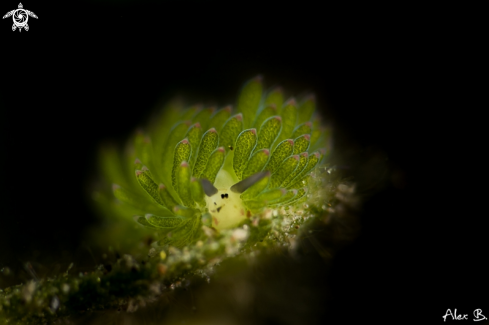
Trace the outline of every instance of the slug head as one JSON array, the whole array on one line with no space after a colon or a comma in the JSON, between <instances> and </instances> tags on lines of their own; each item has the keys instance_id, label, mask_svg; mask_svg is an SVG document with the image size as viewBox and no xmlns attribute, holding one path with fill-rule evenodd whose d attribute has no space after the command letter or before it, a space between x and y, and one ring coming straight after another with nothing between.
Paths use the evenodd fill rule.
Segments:
<instances>
[{"instance_id":1,"label":"slug head","mask_svg":"<svg viewBox=\"0 0 489 325\"><path fill-rule=\"evenodd\" d=\"M201 181L206 194L205 199L208 210L212 217L212 226L218 230L230 228L236 226L246 218L247 210L240 196L246 190L264 177L269 174L267 171L257 173L241 181L230 186L229 185L235 178L223 170L220 173L219 182L215 183L221 185L219 188L214 187L210 182L204 179Z\"/></svg>"}]
</instances>

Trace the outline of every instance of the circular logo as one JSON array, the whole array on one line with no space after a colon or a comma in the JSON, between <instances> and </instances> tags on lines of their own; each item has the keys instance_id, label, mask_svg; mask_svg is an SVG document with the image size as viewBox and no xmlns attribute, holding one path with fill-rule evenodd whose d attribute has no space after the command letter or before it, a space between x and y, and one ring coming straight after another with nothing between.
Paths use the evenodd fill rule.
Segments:
<instances>
[{"instance_id":1,"label":"circular logo","mask_svg":"<svg viewBox=\"0 0 489 325\"><path fill-rule=\"evenodd\" d=\"M13 18L14 24L18 27L22 27L26 25L28 20L28 15L26 11L22 9L17 9L13 14Z\"/></svg>"}]
</instances>

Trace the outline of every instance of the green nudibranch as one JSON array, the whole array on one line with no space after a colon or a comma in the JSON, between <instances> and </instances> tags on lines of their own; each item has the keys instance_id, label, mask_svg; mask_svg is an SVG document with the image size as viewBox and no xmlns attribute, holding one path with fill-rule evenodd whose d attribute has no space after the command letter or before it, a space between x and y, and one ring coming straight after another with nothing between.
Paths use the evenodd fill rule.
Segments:
<instances>
[{"instance_id":1,"label":"green nudibranch","mask_svg":"<svg viewBox=\"0 0 489 325\"><path fill-rule=\"evenodd\" d=\"M264 92L261 77L256 77L245 84L240 93L235 108L229 106L219 109L197 105L186 107L179 101L172 101L151 119L147 128L135 131L123 151L112 145L102 147L99 161L103 179L90 187L91 198L103 217L101 225L90 232L90 245L104 252L93 272L71 270L73 262L64 274L0 290L0 323L19 324L42 324L64 319L68 321L95 311L109 314L118 310L134 311L163 296L166 305L170 303L169 294L201 277L210 280L220 262L243 254L247 261L259 258L262 253L283 254L286 250L295 255L306 239L317 248L313 233L330 228L331 241L343 241L356 232L354 228L345 227L358 202L354 186L341 181L342 175L324 161L331 153L330 130L322 125L316 109L314 96L284 100L284 92L279 87ZM321 248L321 257L329 253Z\"/></svg>"},{"instance_id":2,"label":"green nudibranch","mask_svg":"<svg viewBox=\"0 0 489 325\"><path fill-rule=\"evenodd\" d=\"M113 185L113 193L118 204L108 212L132 218L142 226L152 228L165 234L161 243L179 247L196 242L202 234L203 226L219 231L236 227L268 210L296 206L307 201L310 175L322 162L324 156L330 154L329 140L330 132L320 124L315 108L315 97L309 94L299 102L292 98L285 101L282 89L277 87L268 91L263 90L262 77L258 76L247 82L241 90L235 110L230 105L220 109L198 105L186 107L180 102L174 101L166 106L145 131L139 130L130 140L122 158L115 150L104 150L101 157L105 179Z\"/></svg>"}]
</instances>

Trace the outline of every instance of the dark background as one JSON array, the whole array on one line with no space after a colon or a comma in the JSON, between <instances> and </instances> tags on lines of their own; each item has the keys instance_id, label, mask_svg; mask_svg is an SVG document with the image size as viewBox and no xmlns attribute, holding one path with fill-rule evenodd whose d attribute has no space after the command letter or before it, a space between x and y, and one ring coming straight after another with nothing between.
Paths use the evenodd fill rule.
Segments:
<instances>
[{"instance_id":1,"label":"dark background","mask_svg":"<svg viewBox=\"0 0 489 325\"><path fill-rule=\"evenodd\" d=\"M37 14L39 19L29 18L29 32L11 32L11 18L1 21L2 86L0 91L1 153L1 173L0 268L7 266L20 272L25 261L47 260L53 255L70 259L85 254L81 247L83 229L97 221L84 194L85 181L92 177L96 148L105 139L123 140L158 104L178 94L197 102L222 106L233 103L243 82L259 74L263 74L266 87L281 84L290 95L312 90L316 95L319 108L336 129L335 147L340 151L338 161L349 167L345 173L357 180L366 203L360 216L362 231L356 241L342 249L336 257L327 284L333 291L333 306L324 319L344 320L353 314L364 320L380 312L391 316L439 320L449 307L470 314L476 308L487 308L487 269L477 262L484 257L483 232L478 226L464 227L461 223L470 211L455 212L458 202L440 194L447 181L439 181L452 175L437 157L446 140L438 133L440 104L433 99L443 76L437 68L444 59L438 55L438 43L448 26L428 23L434 17L423 11L413 10L414 15L399 15L398 8L353 7L336 8L301 2L294 5L283 3L273 7L243 3L223 5L217 2L167 3L125 1L117 4L90 2L77 6L66 4L47 6L37 2L23 3L25 8ZM380 165L386 166L387 174L378 185L375 180ZM17 7L17 3L1 3L4 13Z\"/></svg>"}]
</instances>

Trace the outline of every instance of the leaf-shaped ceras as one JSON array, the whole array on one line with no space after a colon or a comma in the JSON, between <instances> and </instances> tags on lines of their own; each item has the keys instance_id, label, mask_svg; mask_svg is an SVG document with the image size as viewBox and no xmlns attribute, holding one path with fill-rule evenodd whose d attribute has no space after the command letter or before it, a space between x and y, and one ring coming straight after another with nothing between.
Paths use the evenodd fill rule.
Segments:
<instances>
[{"instance_id":1,"label":"leaf-shaped ceras","mask_svg":"<svg viewBox=\"0 0 489 325\"><path fill-rule=\"evenodd\" d=\"M217 147L219 138L216 129L212 128L206 132L202 137L198 151L196 161L193 169L192 176L196 177L200 176L204 171L208 161L211 154Z\"/></svg>"},{"instance_id":2,"label":"leaf-shaped ceras","mask_svg":"<svg viewBox=\"0 0 489 325\"><path fill-rule=\"evenodd\" d=\"M256 144L257 138L257 134L256 129L248 129L240 133L236 141L235 149L234 153L233 164L234 171L239 180L241 180L243 171L245 167Z\"/></svg>"},{"instance_id":3,"label":"leaf-shaped ceras","mask_svg":"<svg viewBox=\"0 0 489 325\"><path fill-rule=\"evenodd\" d=\"M281 130L281 120L280 116L273 116L264 121L260 127L258 134L258 138L257 143L255 150L266 148L270 148L276 139Z\"/></svg>"},{"instance_id":4,"label":"leaf-shaped ceras","mask_svg":"<svg viewBox=\"0 0 489 325\"><path fill-rule=\"evenodd\" d=\"M180 167L181 163L185 161L188 162L192 151L190 141L189 143L188 139L184 139L177 144L174 151L174 159L172 171L172 184L174 188L178 193L179 189L179 185L177 182L177 171Z\"/></svg>"}]
</instances>

